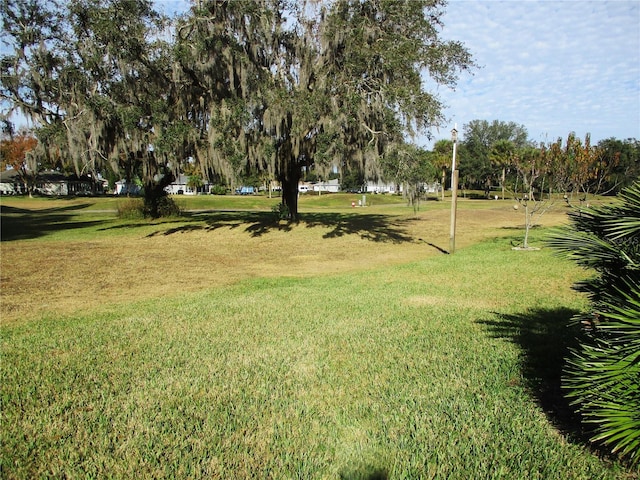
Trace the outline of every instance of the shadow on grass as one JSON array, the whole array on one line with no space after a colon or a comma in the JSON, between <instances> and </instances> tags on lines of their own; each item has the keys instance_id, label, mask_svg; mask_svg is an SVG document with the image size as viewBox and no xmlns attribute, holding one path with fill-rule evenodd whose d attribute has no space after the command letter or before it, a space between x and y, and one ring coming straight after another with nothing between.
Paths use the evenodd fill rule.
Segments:
<instances>
[{"instance_id":1,"label":"shadow on grass","mask_svg":"<svg viewBox=\"0 0 640 480\"><path fill-rule=\"evenodd\" d=\"M148 236L169 235L199 230L212 231L224 228L229 229L242 229L253 237L259 237L274 231L290 231L296 225L306 226L307 228L324 227L328 229L323 238L337 238L349 235L357 235L363 239L375 242L407 243L418 241L405 231L410 219L398 219L383 215L324 213L309 213L300 215L300 220L295 223L277 220L272 212L265 212L225 211L219 212L193 213L186 216L184 220L192 223L154 232Z\"/></svg>"},{"instance_id":2,"label":"shadow on grass","mask_svg":"<svg viewBox=\"0 0 640 480\"><path fill-rule=\"evenodd\" d=\"M586 445L588 436L581 424L579 415L569 403L561 387L561 380L566 358L570 349L577 347L577 339L580 333L579 327L570 320L579 312L567 308L547 309L539 308L520 314L498 314L496 320L481 320L477 322L486 325L491 336L509 340L520 346L523 352L522 373L526 383L526 387L542 408L553 425L569 437Z\"/></svg>"},{"instance_id":3,"label":"shadow on grass","mask_svg":"<svg viewBox=\"0 0 640 480\"><path fill-rule=\"evenodd\" d=\"M340 480L387 480L389 477L387 471L384 469L376 468L369 466L365 466L341 472L340 475Z\"/></svg>"},{"instance_id":4,"label":"shadow on grass","mask_svg":"<svg viewBox=\"0 0 640 480\"><path fill-rule=\"evenodd\" d=\"M121 230L131 229L152 226L162 226L170 224L180 223L181 225L191 220L186 218L178 217L172 217L151 221L145 220L141 218L138 221L134 220L130 223L126 223L106 226L98 229L98 231ZM155 236L153 234L148 236ZM193 228L195 230L199 228Z\"/></svg>"},{"instance_id":5,"label":"shadow on grass","mask_svg":"<svg viewBox=\"0 0 640 480\"><path fill-rule=\"evenodd\" d=\"M5 206L0 206L0 221L1 241L9 241L39 238L53 232L90 227L101 224L103 221L75 221L73 211L91 206L88 202L87 204L37 210L31 210Z\"/></svg>"},{"instance_id":6,"label":"shadow on grass","mask_svg":"<svg viewBox=\"0 0 640 480\"><path fill-rule=\"evenodd\" d=\"M407 227L414 219L374 214L307 213L300 215L300 220L294 223L277 219L273 212L259 211L223 210L196 212L189 212L178 218L160 219L154 222L142 221L138 222L134 221L113 225L102 220L88 221L75 221L73 211L91 206L89 203L85 205L39 210L35 211L2 206L2 241L38 238L52 232L103 225L98 231L117 229L132 229L153 226L158 226L156 230L147 237L165 236L196 231L214 231L220 229L241 229L252 237L260 237L276 231L291 231L294 227L301 226L308 228L321 227L327 229L322 238L329 239L350 236L357 236L367 241L398 244L407 243L422 243L442 253L449 252L421 238L415 238L408 232Z\"/></svg>"}]
</instances>

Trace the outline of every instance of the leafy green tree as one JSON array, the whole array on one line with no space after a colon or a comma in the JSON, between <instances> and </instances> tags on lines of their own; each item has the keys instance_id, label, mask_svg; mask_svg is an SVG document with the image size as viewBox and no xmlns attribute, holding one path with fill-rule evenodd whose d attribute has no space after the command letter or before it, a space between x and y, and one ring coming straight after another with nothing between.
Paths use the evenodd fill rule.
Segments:
<instances>
[{"instance_id":1,"label":"leafy green tree","mask_svg":"<svg viewBox=\"0 0 640 480\"><path fill-rule=\"evenodd\" d=\"M294 220L297 216L297 189L303 171L312 168L323 177L336 166L363 170L366 176L379 174L379 159L411 134L443 122L441 102L436 95L423 90L422 73L426 71L438 85L455 86L458 73L474 66L468 51L459 43L440 39L444 1L389 2L376 0L336 0L326 3L291 3L280 0L233 1L219 0L199 1L175 23L175 44L169 49L166 20L156 13L150 0L74 0L70 2L35 0L2 0L3 39L14 49L0 61L2 96L30 117L39 128L39 156L51 154L54 144L77 173L99 170L108 162L114 171L121 170L128 179L139 172L144 185L146 212L157 217L159 200L186 158L195 157L205 177L223 176L232 187L241 172L266 170L282 184L282 198Z\"/></svg>"},{"instance_id":2,"label":"leafy green tree","mask_svg":"<svg viewBox=\"0 0 640 480\"><path fill-rule=\"evenodd\" d=\"M436 171L429 159L429 155L427 151L412 144L405 144L384 156L382 162L383 178L387 180L392 180L397 184L402 185L403 194L411 206L413 206L415 211L419 208L420 196L425 183L433 180L436 176Z\"/></svg>"},{"instance_id":3,"label":"leafy green tree","mask_svg":"<svg viewBox=\"0 0 640 480\"><path fill-rule=\"evenodd\" d=\"M571 213L571 225L552 237L549 242L557 251L586 268L593 269L597 274L576 287L587 294L591 304L589 312L576 318L583 330L579 347L570 353L565 371L564 384L569 396L587 424L594 426L592 440L611 447L611 451L627 458L636 466L640 461L640 241L640 183L637 182L620 194L620 202Z\"/></svg>"},{"instance_id":4,"label":"leafy green tree","mask_svg":"<svg viewBox=\"0 0 640 480\"><path fill-rule=\"evenodd\" d=\"M612 138L599 141L598 146L601 152L600 160L601 164L600 168L602 172L608 172L608 175L602 175L603 179L603 184L601 191L605 193L616 193L629 186L640 178L640 141L635 139L620 140Z\"/></svg>"},{"instance_id":5,"label":"leafy green tree","mask_svg":"<svg viewBox=\"0 0 640 480\"><path fill-rule=\"evenodd\" d=\"M502 192L502 201L505 197L505 192L506 172L509 167L513 165L516 148L514 142L509 140L501 139L492 144L489 156L492 165L500 169L501 171L500 180L500 184Z\"/></svg>"},{"instance_id":6,"label":"leafy green tree","mask_svg":"<svg viewBox=\"0 0 640 480\"><path fill-rule=\"evenodd\" d=\"M171 65L166 42L160 40L166 22L154 10L150 0L76 0L68 2L33 0L1 0L3 39L12 49L1 58L0 95L34 122L40 143L35 153L46 160L54 151L79 174L96 171L109 162L114 171L119 171L123 165L130 167L125 176L131 176L135 166L139 166L144 186L146 211L151 216L158 216L157 202L164 194L164 187L172 182L183 154L182 143L171 141L171 131L179 126L173 113Z\"/></svg>"},{"instance_id":7,"label":"leafy green tree","mask_svg":"<svg viewBox=\"0 0 640 480\"><path fill-rule=\"evenodd\" d=\"M496 143L500 141L510 141L517 150L526 147L529 143L527 130L523 125L519 125L514 122L506 122L498 120L489 121L485 120L473 120L463 126L463 141L464 149L460 150L459 156L460 160L460 172L461 176L468 179L473 187L485 189L485 194L489 195L489 189L492 183L502 169L501 162L492 162L491 153Z\"/></svg>"},{"instance_id":8,"label":"leafy green tree","mask_svg":"<svg viewBox=\"0 0 640 480\"><path fill-rule=\"evenodd\" d=\"M268 88L280 42L279 36L285 20L276 0L260 0L251 2L205 1L194 3L189 13L178 20L175 26L176 38L174 49L174 80L179 86L175 107L184 113L184 128L177 137L190 148L205 177L211 180L215 177L234 188L241 174L251 164L263 171L274 151L271 140L260 135L263 127L260 123L265 107L262 98Z\"/></svg>"},{"instance_id":9,"label":"leafy green tree","mask_svg":"<svg viewBox=\"0 0 640 480\"><path fill-rule=\"evenodd\" d=\"M441 173L442 200L444 200L444 196L446 185L446 170L452 165L453 145L453 140L443 139L435 142L432 152L431 159L431 163L434 168L440 169Z\"/></svg>"},{"instance_id":10,"label":"leafy green tree","mask_svg":"<svg viewBox=\"0 0 640 480\"><path fill-rule=\"evenodd\" d=\"M459 72L474 66L469 53L459 42L443 41L440 36L443 1L382 2L375 0L336 0L320 4L306 2L285 6L277 0L262 0L257 2L205 2L178 26L178 53L184 79L192 85L184 97L185 106L199 122L197 138L206 140L195 145L198 158L231 178L246 161L253 169L271 171L282 184L282 199L293 220L297 218L298 183L304 170L312 167L322 178L335 167L362 170L366 177L379 175L379 158L405 140L403 136L443 122L442 104L435 94L424 91L421 73L426 70L437 84L454 86Z\"/></svg>"},{"instance_id":11,"label":"leafy green tree","mask_svg":"<svg viewBox=\"0 0 640 480\"><path fill-rule=\"evenodd\" d=\"M364 173L355 169L348 169L344 168L343 171L341 181L341 189L344 191L364 191L366 188L366 181L364 177Z\"/></svg>"},{"instance_id":12,"label":"leafy green tree","mask_svg":"<svg viewBox=\"0 0 640 480\"><path fill-rule=\"evenodd\" d=\"M191 175L188 177L186 186L190 188L194 193L197 193L198 189L202 187L204 184L204 182L201 176L196 174L197 175Z\"/></svg>"}]
</instances>

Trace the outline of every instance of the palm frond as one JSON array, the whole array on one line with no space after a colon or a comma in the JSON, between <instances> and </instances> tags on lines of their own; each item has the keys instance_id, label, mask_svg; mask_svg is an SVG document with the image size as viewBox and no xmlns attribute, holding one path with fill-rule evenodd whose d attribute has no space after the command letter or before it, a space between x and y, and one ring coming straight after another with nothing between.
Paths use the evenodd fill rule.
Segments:
<instances>
[{"instance_id":1,"label":"palm frond","mask_svg":"<svg viewBox=\"0 0 640 480\"><path fill-rule=\"evenodd\" d=\"M640 182L621 193L619 203L597 207L571 215L571 225L553 233L548 242L559 254L573 260L579 265L596 271L597 275L576 285L577 289L588 294L592 310L578 319L584 327L584 335L578 348L571 351L566 363L563 384L571 403L577 407L585 422L596 426L592 440L610 447L612 452L627 458L634 464L640 463Z\"/></svg>"}]
</instances>

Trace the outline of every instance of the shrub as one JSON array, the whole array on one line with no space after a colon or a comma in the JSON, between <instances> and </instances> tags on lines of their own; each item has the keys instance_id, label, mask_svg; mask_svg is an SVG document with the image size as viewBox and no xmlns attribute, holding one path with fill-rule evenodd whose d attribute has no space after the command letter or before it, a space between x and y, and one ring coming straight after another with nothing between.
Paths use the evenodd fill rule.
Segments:
<instances>
[{"instance_id":1,"label":"shrub","mask_svg":"<svg viewBox=\"0 0 640 480\"><path fill-rule=\"evenodd\" d=\"M211 190L211 194L214 195L226 195L227 191L226 187L222 185L214 185Z\"/></svg>"},{"instance_id":2,"label":"shrub","mask_svg":"<svg viewBox=\"0 0 640 480\"><path fill-rule=\"evenodd\" d=\"M576 261L579 265L595 270L596 276L576 285L577 289L586 293L590 301L590 311L576 319L582 326L583 334L578 348L570 353L565 370L564 383L568 396L581 414L584 422L595 426L592 441L604 444L613 452L629 459L634 466L640 461L640 182L620 193L620 203L571 213L571 225L551 238L549 243L562 254Z\"/></svg>"},{"instance_id":3,"label":"shrub","mask_svg":"<svg viewBox=\"0 0 640 480\"><path fill-rule=\"evenodd\" d=\"M278 203L272 207L272 211L275 215L277 220L286 220L290 218L290 215L288 207L283 203Z\"/></svg>"},{"instance_id":4,"label":"shrub","mask_svg":"<svg viewBox=\"0 0 640 480\"><path fill-rule=\"evenodd\" d=\"M157 198L157 216L152 212L150 206L145 207L145 217L171 217L180 216L182 212L181 209L175 201L170 197L166 195Z\"/></svg>"},{"instance_id":5,"label":"shrub","mask_svg":"<svg viewBox=\"0 0 640 480\"><path fill-rule=\"evenodd\" d=\"M140 219L144 217L144 201L140 198L127 198L117 203L117 214L118 218L125 219Z\"/></svg>"}]
</instances>

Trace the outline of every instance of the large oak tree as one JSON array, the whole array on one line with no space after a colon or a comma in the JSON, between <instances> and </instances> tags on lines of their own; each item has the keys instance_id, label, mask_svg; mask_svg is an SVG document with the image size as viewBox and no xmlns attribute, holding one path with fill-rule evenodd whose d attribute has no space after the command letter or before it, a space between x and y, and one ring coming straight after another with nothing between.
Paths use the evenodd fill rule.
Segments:
<instances>
[{"instance_id":1,"label":"large oak tree","mask_svg":"<svg viewBox=\"0 0 640 480\"><path fill-rule=\"evenodd\" d=\"M282 183L282 198L292 219L297 219L298 183L304 170L314 168L323 176L332 168L357 169L372 177L380 174L380 158L404 142L406 136L443 122L442 105L437 96L424 88L426 74L438 84L454 86L459 72L474 66L470 54L460 42L444 41L440 38L444 1L337 0L329 2L286 2L275 0L261 0L256 2L222 1L199 2L182 21L177 31L181 78L185 85L185 107L193 111L198 127L194 133L199 159L206 170L221 172L232 178L242 167L266 170Z\"/></svg>"},{"instance_id":2,"label":"large oak tree","mask_svg":"<svg viewBox=\"0 0 640 480\"><path fill-rule=\"evenodd\" d=\"M284 0L197 0L169 31L149 0L2 0L3 39L14 51L2 57L2 98L34 120L44 156L51 152L53 144L63 149L63 156L80 173L107 164L125 173L140 166L149 215L158 216L158 200L186 157L194 157L204 177L222 176L232 183L243 169L264 172L282 182L283 201L292 219L298 218L297 185L305 169L315 169L322 177L335 168L364 172L368 178L380 175L380 158L402 146L408 136L443 123L443 106L436 94L425 89L426 79L452 88L459 73L475 65L462 43L441 40L444 0L344 0L296 2ZM169 33L173 34L173 46L169 49Z\"/></svg>"},{"instance_id":3,"label":"large oak tree","mask_svg":"<svg viewBox=\"0 0 640 480\"><path fill-rule=\"evenodd\" d=\"M38 154L45 158L55 152L79 174L99 170L109 163L114 170L130 174L132 165L139 166L144 188L147 214L158 217L158 201L164 194L163 188L173 180L184 153L182 143L172 141L171 133L176 127L173 105L174 85L171 78L171 60L167 43L161 40L165 22L154 10L151 0L72 0L65 2L34 0L1 0L3 40L13 49L1 59L1 98L33 121L39 141Z\"/></svg>"}]
</instances>

